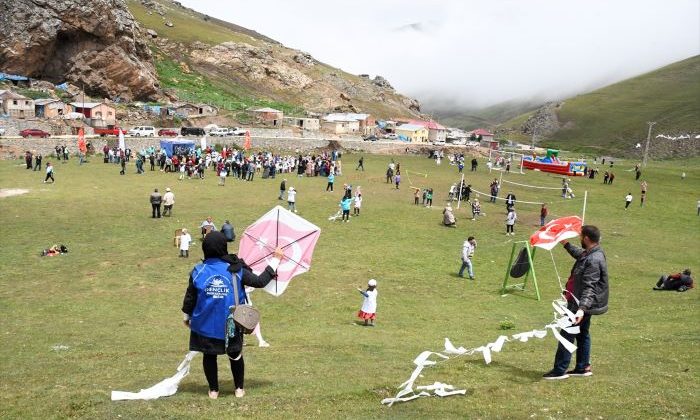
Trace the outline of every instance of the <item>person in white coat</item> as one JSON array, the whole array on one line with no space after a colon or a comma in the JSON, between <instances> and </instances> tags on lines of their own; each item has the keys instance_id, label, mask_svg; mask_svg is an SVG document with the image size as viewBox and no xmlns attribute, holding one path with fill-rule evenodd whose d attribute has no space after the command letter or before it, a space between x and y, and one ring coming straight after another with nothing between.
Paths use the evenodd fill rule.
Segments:
<instances>
[{"instance_id":1,"label":"person in white coat","mask_svg":"<svg viewBox=\"0 0 700 420\"><path fill-rule=\"evenodd\" d=\"M511 208L508 213L506 219L506 235L514 235L514 226L516 222L517 218L517 214L513 208Z\"/></svg>"},{"instance_id":2,"label":"person in white coat","mask_svg":"<svg viewBox=\"0 0 700 420\"><path fill-rule=\"evenodd\" d=\"M182 231L182 235L180 237L180 257L189 258L189 248L192 241L192 238L187 229L183 227Z\"/></svg>"}]
</instances>

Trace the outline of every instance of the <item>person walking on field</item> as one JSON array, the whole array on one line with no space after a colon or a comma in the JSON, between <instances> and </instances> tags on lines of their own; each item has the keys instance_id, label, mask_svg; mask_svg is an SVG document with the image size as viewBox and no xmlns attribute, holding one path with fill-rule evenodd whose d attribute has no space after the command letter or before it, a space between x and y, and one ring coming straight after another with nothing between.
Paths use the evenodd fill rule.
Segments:
<instances>
[{"instance_id":1,"label":"person walking on field","mask_svg":"<svg viewBox=\"0 0 700 420\"><path fill-rule=\"evenodd\" d=\"M541 207L540 216L540 222L541 222L540 226L544 226L545 224L545 220L548 214L548 209L545 203L543 203Z\"/></svg>"},{"instance_id":2,"label":"person walking on field","mask_svg":"<svg viewBox=\"0 0 700 420\"><path fill-rule=\"evenodd\" d=\"M476 241L474 237L470 236L463 244L461 256L462 260L462 264L458 274L459 277L463 277L464 271L466 268L468 273L470 280L474 280L474 276L473 267L471 259L473 256L476 246Z\"/></svg>"},{"instance_id":3,"label":"person walking on field","mask_svg":"<svg viewBox=\"0 0 700 420\"><path fill-rule=\"evenodd\" d=\"M517 214L513 208L511 208L508 212L506 219L506 235L509 235L514 236L514 226L516 222L517 218Z\"/></svg>"},{"instance_id":4,"label":"person walking on field","mask_svg":"<svg viewBox=\"0 0 700 420\"><path fill-rule=\"evenodd\" d=\"M42 182L47 183L48 180L51 179L51 183L53 183L55 182L54 175L53 176L54 172L53 167L50 162L47 162L46 167L46 176L44 181Z\"/></svg>"},{"instance_id":5,"label":"person walking on field","mask_svg":"<svg viewBox=\"0 0 700 420\"><path fill-rule=\"evenodd\" d=\"M280 184L280 188L279 193L278 200L283 200L283 197L286 190L286 185L287 179L283 179L281 183Z\"/></svg>"},{"instance_id":6,"label":"person walking on field","mask_svg":"<svg viewBox=\"0 0 700 420\"><path fill-rule=\"evenodd\" d=\"M328 181L326 189L326 192L331 191L329 192L333 192L334 182L335 176L332 172L327 176Z\"/></svg>"},{"instance_id":7,"label":"person walking on field","mask_svg":"<svg viewBox=\"0 0 700 420\"><path fill-rule=\"evenodd\" d=\"M152 218L161 218L161 211L162 197L157 188L156 188L150 196L150 201L152 208Z\"/></svg>"},{"instance_id":8,"label":"person walking on field","mask_svg":"<svg viewBox=\"0 0 700 420\"><path fill-rule=\"evenodd\" d=\"M571 376L586 377L592 375L590 356L591 341L589 333L592 315L600 315L608 312L609 284L606 257L599 243L601 234L597 227L590 225L584 225L581 231L581 249L565 241L563 242L564 248L576 261L572 269L566 287L565 297L568 302L568 309L575 314L575 323L580 329L578 334L569 333L562 329L561 334L564 339L572 343L576 340L576 364L574 369L567 372L568 367L571 360L571 354L560 342L556 352L553 369L542 377L549 380L566 379Z\"/></svg>"},{"instance_id":9,"label":"person walking on field","mask_svg":"<svg viewBox=\"0 0 700 420\"><path fill-rule=\"evenodd\" d=\"M361 156L358 162L358 167L357 165L356 170L360 170L364 171L364 167L363 162L364 162L364 158L365 157Z\"/></svg>"},{"instance_id":10,"label":"person walking on field","mask_svg":"<svg viewBox=\"0 0 700 420\"><path fill-rule=\"evenodd\" d=\"M641 185L641 194L640 196L641 200L640 207L643 207L644 205L645 200L647 191L647 186L648 186L646 181L642 181L640 185Z\"/></svg>"},{"instance_id":11,"label":"person walking on field","mask_svg":"<svg viewBox=\"0 0 700 420\"><path fill-rule=\"evenodd\" d=\"M182 234L179 238L180 243L179 244L180 253L179 257L189 258L189 248L192 241L192 238L187 229L183 227Z\"/></svg>"},{"instance_id":12,"label":"person walking on field","mask_svg":"<svg viewBox=\"0 0 700 420\"><path fill-rule=\"evenodd\" d=\"M401 180L401 176L400 171L397 170L396 174L394 178L395 183L395 187L398 191L400 184Z\"/></svg>"},{"instance_id":13,"label":"person walking on field","mask_svg":"<svg viewBox=\"0 0 700 420\"><path fill-rule=\"evenodd\" d=\"M288 210L292 211L297 214L296 203L296 195L297 193L294 187L290 187L287 191Z\"/></svg>"},{"instance_id":14,"label":"person walking on field","mask_svg":"<svg viewBox=\"0 0 700 420\"><path fill-rule=\"evenodd\" d=\"M164 218L166 216L170 217L172 213L172 209L174 205L175 201L175 199L174 195L169 187L167 189L166 187L166 192L163 197L163 201L164 209L163 214Z\"/></svg>"},{"instance_id":15,"label":"person walking on field","mask_svg":"<svg viewBox=\"0 0 700 420\"><path fill-rule=\"evenodd\" d=\"M633 201L633 197L630 191L627 196L626 194L625 201L625 210L627 210L629 206L632 202Z\"/></svg>"}]
</instances>

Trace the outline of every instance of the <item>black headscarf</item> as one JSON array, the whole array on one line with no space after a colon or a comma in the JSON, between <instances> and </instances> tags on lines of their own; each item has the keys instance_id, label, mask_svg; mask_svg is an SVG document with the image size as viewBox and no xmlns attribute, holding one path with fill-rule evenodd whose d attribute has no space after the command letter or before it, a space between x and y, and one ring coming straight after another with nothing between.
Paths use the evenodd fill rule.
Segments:
<instances>
[{"instance_id":1,"label":"black headscarf","mask_svg":"<svg viewBox=\"0 0 700 420\"><path fill-rule=\"evenodd\" d=\"M227 244L225 236L220 232L216 231L212 231L206 235L202 243L202 248L204 255L204 259L215 258L221 258L228 255Z\"/></svg>"},{"instance_id":2,"label":"black headscarf","mask_svg":"<svg viewBox=\"0 0 700 420\"><path fill-rule=\"evenodd\" d=\"M202 245L202 249L204 253L204 259L215 258L219 258L229 263L230 265L227 271L235 272L242 268L250 270L250 268L243 259L238 258L237 254L229 254L227 248L227 241L223 233L216 231L212 231L205 236Z\"/></svg>"}]
</instances>

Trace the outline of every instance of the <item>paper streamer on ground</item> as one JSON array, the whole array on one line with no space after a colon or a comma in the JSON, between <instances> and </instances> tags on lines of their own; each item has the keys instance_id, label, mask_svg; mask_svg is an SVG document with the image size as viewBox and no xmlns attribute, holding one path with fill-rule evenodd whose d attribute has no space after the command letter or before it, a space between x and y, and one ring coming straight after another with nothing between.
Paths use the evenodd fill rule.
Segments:
<instances>
[{"instance_id":1,"label":"paper streamer on ground","mask_svg":"<svg viewBox=\"0 0 700 420\"><path fill-rule=\"evenodd\" d=\"M119 391L112 391L111 396L111 400L115 401L122 400L150 400L173 395L177 392L178 387L180 383L189 373L191 361L198 352L194 351L190 351L178 367L176 374L147 389L143 389L138 393Z\"/></svg>"},{"instance_id":2,"label":"paper streamer on ground","mask_svg":"<svg viewBox=\"0 0 700 420\"><path fill-rule=\"evenodd\" d=\"M499 336L494 342L478 347L470 349L455 346L449 339L445 337L444 350L440 352L425 351L419 354L413 362L416 366L409 379L399 386L399 391L395 397L382 399L381 403L390 406L398 402L407 402L421 397L432 396L444 397L454 395L465 395L467 390L455 390L453 386L445 383L435 382L431 385L414 386L415 382L420 376L424 368L436 364L440 361L450 360L461 356L481 353L486 364L490 364L492 360L492 353L501 352L505 343L511 341L527 342L531 338L543 339L547 334L547 330L551 330L553 335L568 351L573 353L577 348L574 344L563 338L559 332L561 329L576 335L579 331L579 327L574 325L575 315L566 308L566 302L557 300L552 303L556 312L554 321L546 326L541 330L535 330L514 334L510 336Z\"/></svg>"}]
</instances>

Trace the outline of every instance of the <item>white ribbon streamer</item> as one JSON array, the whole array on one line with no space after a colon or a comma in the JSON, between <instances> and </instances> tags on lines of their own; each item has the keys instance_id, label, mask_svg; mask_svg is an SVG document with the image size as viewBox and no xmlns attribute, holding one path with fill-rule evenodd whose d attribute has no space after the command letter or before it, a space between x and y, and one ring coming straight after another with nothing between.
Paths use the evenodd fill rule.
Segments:
<instances>
[{"instance_id":1,"label":"white ribbon streamer","mask_svg":"<svg viewBox=\"0 0 700 420\"><path fill-rule=\"evenodd\" d=\"M178 387L181 381L189 374L190 364L193 358L198 352L194 351L189 351L178 367L176 374L147 389L143 389L138 393L119 391L112 391L111 396L111 401L126 400L150 400L173 395L177 392Z\"/></svg>"},{"instance_id":2,"label":"white ribbon streamer","mask_svg":"<svg viewBox=\"0 0 700 420\"><path fill-rule=\"evenodd\" d=\"M499 336L494 342L471 349L455 346L449 339L445 337L443 353L424 351L413 361L416 367L408 380L400 385L400 389L394 398L384 398L380 403L390 406L397 402L407 402L422 397L433 395L443 397L454 395L465 395L467 390L454 390L454 386L436 381L431 385L416 386L414 391L414 384L425 367L437 364L436 360L430 360L431 355L435 355L444 360L442 361L453 359L460 356L482 353L485 363L490 364L492 360L492 353L497 353L501 351L505 343L512 340L526 342L531 338L541 339L546 337L548 329L552 331L553 336L572 354L577 347L562 336L559 331L563 330L571 334L579 334L580 328L575 324L575 316L566 306L566 301L553 301L552 306L556 312L554 321L545 326L543 330L533 330L514 334L510 336ZM433 391L431 395L428 391Z\"/></svg>"}]
</instances>

